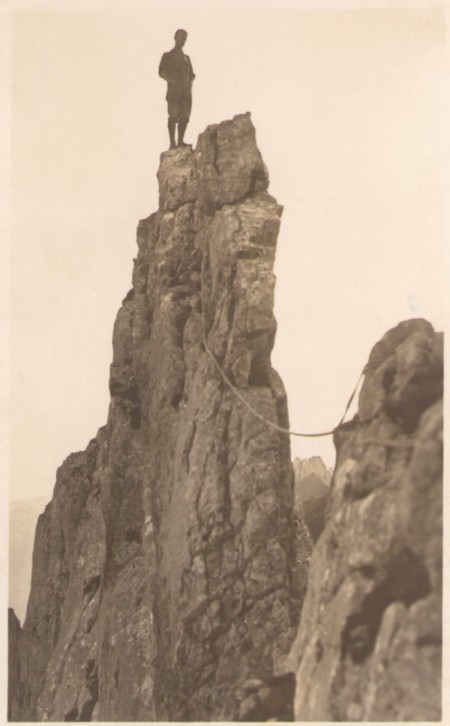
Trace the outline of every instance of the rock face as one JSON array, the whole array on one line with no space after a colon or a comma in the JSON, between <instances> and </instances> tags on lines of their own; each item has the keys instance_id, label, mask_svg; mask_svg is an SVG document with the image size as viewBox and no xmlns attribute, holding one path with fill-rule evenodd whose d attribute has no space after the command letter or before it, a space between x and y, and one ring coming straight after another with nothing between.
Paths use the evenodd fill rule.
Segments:
<instances>
[{"instance_id":1,"label":"rock face","mask_svg":"<svg viewBox=\"0 0 450 726\"><path fill-rule=\"evenodd\" d=\"M7 717L8 721L17 719L20 714L18 707L22 699L22 695L20 691L20 661L22 632L21 631L20 623L12 608L8 608L8 702Z\"/></svg>"},{"instance_id":2,"label":"rock face","mask_svg":"<svg viewBox=\"0 0 450 726\"><path fill-rule=\"evenodd\" d=\"M302 721L398 721L425 721L440 720L442 553L442 339L425 320L410 320L389 331L371 352L356 418L336 433L337 462L331 486L326 525L311 558L308 585L299 631L288 662L296 675L295 718Z\"/></svg>"},{"instance_id":3,"label":"rock face","mask_svg":"<svg viewBox=\"0 0 450 726\"><path fill-rule=\"evenodd\" d=\"M294 475L295 479L295 499L302 502L312 497L319 497L328 493L328 489L331 481L332 470L327 467L319 456L315 456L305 459L295 458L293 462Z\"/></svg>"},{"instance_id":4,"label":"rock face","mask_svg":"<svg viewBox=\"0 0 450 726\"><path fill-rule=\"evenodd\" d=\"M311 542L304 524L293 517L293 480L288 437L259 420L226 384L205 345L204 341L244 400L265 418L285 428L288 424L287 404L282 382L269 363L276 327L273 315L273 264L282 207L267 193L268 175L256 145L254 129L247 114L208 129L200 136L195 152L188 147L162 154L159 172L160 210L138 225L138 254L133 271L133 288L123 302L115 323L110 381L111 402L107 423L83 452L70 455L58 471L53 498L38 522L34 549L32 587L23 632L11 632L21 655L13 669L17 687L12 688L10 708L16 720L198 720L235 720L242 711L238 687L255 679L262 684L281 675L296 629L304 593Z\"/></svg>"},{"instance_id":5,"label":"rock face","mask_svg":"<svg viewBox=\"0 0 450 726\"><path fill-rule=\"evenodd\" d=\"M281 208L267 192L268 175L256 145L254 129L247 113L204 131L194 152L188 147L163 153L159 170L160 209L139 225L132 289L125 298L114 325L108 421L84 451L69 455L58 471L53 498L37 521L31 589L23 630L13 612L9 613L9 720L98 721L422 720L440 719L442 552L442 339L425 320L410 320L389 331L371 352L356 418L336 430L337 461L328 497L325 525L314 548L302 514L308 502L322 499L324 469L317 457L300 468L302 485L295 493L288 436L266 422L288 428L287 402L282 383L269 362L276 326L273 314L273 266Z\"/></svg>"},{"instance_id":6,"label":"rock face","mask_svg":"<svg viewBox=\"0 0 450 726\"><path fill-rule=\"evenodd\" d=\"M44 510L48 500L42 497L26 500L14 500L10 502L9 513L9 531L10 535L9 548L9 603L22 623L24 619L29 594L31 579L32 557L34 534L38 517Z\"/></svg>"},{"instance_id":7,"label":"rock face","mask_svg":"<svg viewBox=\"0 0 450 726\"><path fill-rule=\"evenodd\" d=\"M320 457L315 456L304 460L297 458L293 461L294 477L294 508L299 517L304 520L314 542L318 540L323 528L329 492L329 486L332 472L325 465Z\"/></svg>"}]
</instances>

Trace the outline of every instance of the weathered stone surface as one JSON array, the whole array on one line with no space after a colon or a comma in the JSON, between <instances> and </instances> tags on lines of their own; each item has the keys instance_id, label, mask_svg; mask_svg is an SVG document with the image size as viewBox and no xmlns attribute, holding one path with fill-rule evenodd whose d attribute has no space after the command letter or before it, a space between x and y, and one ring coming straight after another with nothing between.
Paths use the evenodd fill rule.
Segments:
<instances>
[{"instance_id":1,"label":"weathered stone surface","mask_svg":"<svg viewBox=\"0 0 450 726\"><path fill-rule=\"evenodd\" d=\"M144 719L148 713L148 698L143 697L150 670L145 667L153 655L148 631L149 603L138 604L137 599L147 579L148 567L144 569L142 552L129 532L140 534L143 518L139 475L131 464L134 442L129 451L131 429L128 413L121 410L122 401L113 397L108 425L101 430L85 451L70 455L59 469L53 498L38 522L33 559L32 588L22 635L20 678L24 691L18 720L84 720L109 718L111 713L123 719L128 714ZM133 686L119 683L123 672L133 669ZM112 685L105 676L112 670L116 676ZM104 648L108 649L108 662L104 668ZM110 507L110 492L114 488L114 500Z\"/></svg>"},{"instance_id":2,"label":"weathered stone surface","mask_svg":"<svg viewBox=\"0 0 450 726\"><path fill-rule=\"evenodd\" d=\"M266 720L431 720L439 718L442 562L442 339L425 320L407 321L385 335L371 353L356 418L336 432L337 459L324 527L309 564L313 543L302 512L318 488L316 464L306 472L302 488L295 493L288 437L255 416L246 404L269 421L288 428L287 404L283 384L269 362L277 323L273 316L273 264L282 207L267 193L267 174L256 145L250 117L246 114L204 131L194 152L189 147L162 154L159 172L160 210L139 224L132 288L124 299L114 326L108 421L85 451L70 455L59 469L53 498L39 519L34 547L32 588L23 630L10 612L10 664L9 713L11 720L100 721ZM217 361L240 395L232 391L217 368ZM297 628L308 578L308 592Z\"/></svg>"},{"instance_id":3,"label":"weathered stone surface","mask_svg":"<svg viewBox=\"0 0 450 726\"><path fill-rule=\"evenodd\" d=\"M267 170L255 142L255 131L250 119L250 113L235 116L231 121L209 126L199 137L195 153L195 164L199 183L198 200L202 208L212 209L239 201L250 195L267 189L269 182Z\"/></svg>"},{"instance_id":4,"label":"weathered stone surface","mask_svg":"<svg viewBox=\"0 0 450 726\"><path fill-rule=\"evenodd\" d=\"M440 719L442 550L442 336L435 333L430 324L422 320L410 320L389 331L371 353L356 418L336 433L337 463L332 482L326 526L313 552L300 628L288 662L296 675L295 716L297 720L324 720L427 721Z\"/></svg>"},{"instance_id":5,"label":"weathered stone surface","mask_svg":"<svg viewBox=\"0 0 450 726\"><path fill-rule=\"evenodd\" d=\"M313 497L320 497L328 495L332 474L332 470L327 467L319 456L315 456L305 459L295 458L293 462L295 485L295 498L296 502L301 503Z\"/></svg>"},{"instance_id":6,"label":"weathered stone surface","mask_svg":"<svg viewBox=\"0 0 450 726\"><path fill-rule=\"evenodd\" d=\"M320 457L316 456L304 460L297 458L293 461L294 477L294 509L304 521L314 542L317 541L323 529L332 472L325 465Z\"/></svg>"},{"instance_id":7,"label":"weathered stone surface","mask_svg":"<svg viewBox=\"0 0 450 726\"><path fill-rule=\"evenodd\" d=\"M239 695L241 699L240 714L239 720L248 722L275 721L294 721L293 705L295 689L295 677L292 672L271 678L266 684L257 679L251 679L243 684L239 691Z\"/></svg>"},{"instance_id":8,"label":"weathered stone surface","mask_svg":"<svg viewBox=\"0 0 450 726\"><path fill-rule=\"evenodd\" d=\"M186 147L166 152L161 155L161 161L157 176L158 176L160 191L160 211L164 212L173 210L185 203L195 201L197 194L197 178L194 172L191 149Z\"/></svg>"},{"instance_id":9,"label":"weathered stone surface","mask_svg":"<svg viewBox=\"0 0 450 726\"><path fill-rule=\"evenodd\" d=\"M9 607L8 612L8 693L7 716L8 720L14 721L20 714L22 698L22 692L20 678L20 661L22 633L19 621L13 610Z\"/></svg>"},{"instance_id":10,"label":"weathered stone surface","mask_svg":"<svg viewBox=\"0 0 450 726\"><path fill-rule=\"evenodd\" d=\"M313 497L304 501L301 507L301 513L314 543L318 540L323 530L325 519L328 500L328 494L321 497Z\"/></svg>"},{"instance_id":11,"label":"weathered stone surface","mask_svg":"<svg viewBox=\"0 0 450 726\"><path fill-rule=\"evenodd\" d=\"M251 172L260 162L249 117L244 115L202 134L191 160L198 180L198 199L140 224L141 253L135 267L136 281L145 273L147 294L134 302L139 319L151 305L148 365L151 374L136 373L136 379L146 380L145 416L148 421L150 478L146 492L153 519L158 563L155 584L154 620L158 646L155 667L155 695L160 719L235 719L240 711L236 685L251 677L268 679L281 668L292 637L301 599L305 564L296 562L289 441L254 417L227 387L204 348L202 334L206 333L209 346L245 399L268 419L286 425L288 420L284 390L269 361L276 326L272 311L274 280L272 270L281 209L268 194L251 188ZM213 184L211 168L216 142L220 149L220 170ZM170 156L159 177L162 186L176 159ZM310 551L304 548L299 557L306 561Z\"/></svg>"},{"instance_id":12,"label":"weathered stone surface","mask_svg":"<svg viewBox=\"0 0 450 726\"><path fill-rule=\"evenodd\" d=\"M31 582L32 555L35 529L39 515L43 512L48 501L48 497L40 497L24 500L11 500L9 507L9 582L8 603L22 623L24 621Z\"/></svg>"},{"instance_id":13,"label":"weathered stone surface","mask_svg":"<svg viewBox=\"0 0 450 726\"><path fill-rule=\"evenodd\" d=\"M266 683L281 673L295 633L304 592L311 542L303 521L294 521L289 439L254 416L225 383L205 347L203 336L243 398L263 416L282 426L289 425L284 387L269 362L276 326L272 310L275 279L272 272L281 208L266 191L267 175L255 142L255 131L247 114L206 130L194 152L188 147L163 154L159 171L160 211L140 223L132 289L125 299L115 322L110 380L111 402L107 424L84 452L71 455L59 470L53 499L39 521L35 545L32 591L22 637L30 641L26 664L20 659L21 678L30 692L18 718L57 720L233 720L240 714L239 685L253 678Z\"/></svg>"}]
</instances>

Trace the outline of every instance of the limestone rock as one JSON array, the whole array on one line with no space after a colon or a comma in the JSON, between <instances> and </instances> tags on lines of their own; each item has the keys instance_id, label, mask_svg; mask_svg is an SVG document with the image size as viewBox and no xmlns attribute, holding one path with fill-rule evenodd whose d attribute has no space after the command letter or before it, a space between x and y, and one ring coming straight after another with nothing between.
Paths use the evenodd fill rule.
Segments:
<instances>
[{"instance_id":1,"label":"limestone rock","mask_svg":"<svg viewBox=\"0 0 450 726\"><path fill-rule=\"evenodd\" d=\"M15 721L20 714L23 697L20 678L20 671L21 643L22 635L20 623L13 609L9 607L8 612L8 696L7 715L8 721Z\"/></svg>"},{"instance_id":2,"label":"limestone rock","mask_svg":"<svg viewBox=\"0 0 450 726\"><path fill-rule=\"evenodd\" d=\"M324 527L328 498L328 493L321 497L312 497L303 502L301 506L301 513L314 543L317 542Z\"/></svg>"},{"instance_id":3,"label":"limestone rock","mask_svg":"<svg viewBox=\"0 0 450 726\"><path fill-rule=\"evenodd\" d=\"M140 532L143 516L138 480L130 460L132 452L126 451L129 441L129 424L125 424L122 413L115 410L117 399L113 399L108 426L91 442L86 451L70 455L59 469L53 498L38 522L34 549L32 586L23 633L24 644L20 661L20 680L25 684L27 697L23 699L20 720L90 720L101 712L107 719L111 713L123 718L129 713L144 718L148 712L146 700L140 693L148 676L145 666L150 657L146 652L152 647L147 634L148 608L136 603L144 578L143 556L129 532ZM125 687L119 697L122 669L133 669L133 688ZM112 686L103 675L103 655L105 647L108 651L107 669L114 669L116 680ZM107 496L111 487L117 487L112 507L101 496ZM120 432L120 443L112 434L112 428ZM104 702L99 705L100 678ZM117 486L129 477L129 487ZM114 624L112 638L110 621Z\"/></svg>"},{"instance_id":4,"label":"limestone rock","mask_svg":"<svg viewBox=\"0 0 450 726\"><path fill-rule=\"evenodd\" d=\"M327 493L331 480L332 470L326 466L320 456L315 456L305 459L295 458L293 462L296 496L301 502L313 496L319 497Z\"/></svg>"},{"instance_id":5,"label":"limestone rock","mask_svg":"<svg viewBox=\"0 0 450 726\"><path fill-rule=\"evenodd\" d=\"M250 113L237 115L230 121L210 126L199 137L195 155L195 161L199 183L198 199L202 208L211 209L220 207L224 204L231 204L257 192L266 190L269 184L268 173L255 142L255 131L250 119Z\"/></svg>"},{"instance_id":6,"label":"limestone rock","mask_svg":"<svg viewBox=\"0 0 450 726\"><path fill-rule=\"evenodd\" d=\"M295 716L297 720L427 721L440 720L442 553L442 339L425 320L410 320L389 331L373 349L360 397L358 415L336 434L337 462L333 477L326 526L312 554L307 592L298 633L288 661L296 676Z\"/></svg>"},{"instance_id":7,"label":"limestone rock","mask_svg":"<svg viewBox=\"0 0 450 726\"><path fill-rule=\"evenodd\" d=\"M25 617L31 581L32 554L33 548L34 533L39 515L44 511L49 498L39 497L26 500L11 500L9 508L9 604L22 623Z\"/></svg>"},{"instance_id":8,"label":"limestone rock","mask_svg":"<svg viewBox=\"0 0 450 726\"><path fill-rule=\"evenodd\" d=\"M159 170L160 210L138 225L138 253L133 272L133 287L124 300L114 327L110 383L111 401L107 423L84 452L70 455L59 470L53 498L38 522L34 554L32 589L21 639L27 643L26 659L21 652L18 677L28 691L16 716L27 720L235 720L240 712L239 685L251 679L267 682L281 674L295 633L304 592L311 542L303 522L294 520L289 438L253 415L243 400L265 418L281 426L289 426L284 387L269 361L276 328L273 312L274 276L272 272L281 208L267 192L267 174L255 142L255 133L248 114L205 130L194 153L189 147L163 153ZM206 348L205 341L241 396L229 389Z\"/></svg>"},{"instance_id":9,"label":"limestone rock","mask_svg":"<svg viewBox=\"0 0 450 726\"><path fill-rule=\"evenodd\" d=\"M304 520L314 542L318 540L323 528L329 492L329 486L332 472L326 466L320 457L316 456L303 460L296 458L293 463L294 475L294 508Z\"/></svg>"},{"instance_id":10,"label":"limestone rock","mask_svg":"<svg viewBox=\"0 0 450 726\"><path fill-rule=\"evenodd\" d=\"M241 699L240 716L240 721L250 722L273 721L294 721L293 706L295 687L295 677L292 672L271 678L266 684L256 679L252 679L244 683L238 693Z\"/></svg>"},{"instance_id":11,"label":"limestone rock","mask_svg":"<svg viewBox=\"0 0 450 726\"><path fill-rule=\"evenodd\" d=\"M108 419L84 452L72 453L58 470L53 498L37 521L31 591L23 630L12 611L9 615L9 713L11 720L102 721L369 720L431 720L440 718L442 543L442 339L425 320L408 321L389 331L371 353L356 418L336 431L337 461L328 499L325 526L314 548L302 511L317 491L318 461L311 464L294 508L294 481L288 436L266 423L289 428L285 389L270 360L276 328L273 310L275 248L282 209L267 191L268 179L248 113L205 130L194 151L187 147L163 153L159 171L160 209L138 225L132 288L124 299L114 326Z\"/></svg>"},{"instance_id":12,"label":"limestone rock","mask_svg":"<svg viewBox=\"0 0 450 726\"><path fill-rule=\"evenodd\" d=\"M192 161L192 155L190 147L183 147L172 151L161 154L161 162L157 175L159 183L160 193L159 199L160 205L160 211L164 212L173 210L185 203L195 201L197 194L197 178L194 172Z\"/></svg>"}]
</instances>

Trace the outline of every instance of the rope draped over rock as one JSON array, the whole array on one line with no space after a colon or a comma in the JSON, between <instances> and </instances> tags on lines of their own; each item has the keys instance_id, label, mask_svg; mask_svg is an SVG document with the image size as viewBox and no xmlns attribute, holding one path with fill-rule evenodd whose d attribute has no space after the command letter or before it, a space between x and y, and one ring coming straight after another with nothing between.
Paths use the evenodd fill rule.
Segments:
<instances>
[{"instance_id":1,"label":"rope draped over rock","mask_svg":"<svg viewBox=\"0 0 450 726\"><path fill-rule=\"evenodd\" d=\"M202 321L203 343L206 351L223 379L232 392L244 405L253 415L270 427L280 432L290 436L314 438L312 437L322 437L332 435L336 432L343 423L365 373L372 368L378 367L378 363L367 364L363 369L360 375L357 383L349 399L342 417L338 425L334 428L326 432L310 433L302 433L293 431L285 428L271 421L258 412L244 397L226 374L223 368L208 345L207 338L205 314L204 285L204 266L202 259L201 274L201 290L202 312Z\"/></svg>"}]
</instances>

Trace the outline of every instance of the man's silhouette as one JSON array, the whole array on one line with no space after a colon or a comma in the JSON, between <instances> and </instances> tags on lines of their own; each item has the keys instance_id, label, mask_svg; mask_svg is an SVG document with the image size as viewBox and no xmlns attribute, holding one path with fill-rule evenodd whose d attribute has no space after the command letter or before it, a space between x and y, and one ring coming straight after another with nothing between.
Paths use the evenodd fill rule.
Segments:
<instances>
[{"instance_id":1,"label":"man's silhouette","mask_svg":"<svg viewBox=\"0 0 450 726\"><path fill-rule=\"evenodd\" d=\"M172 50L163 54L159 67L159 75L167 81L168 85L166 98L168 103L168 112L169 116L168 125L170 141L170 149L175 148L175 127L178 122L178 146L187 146L184 142L184 135L190 116L192 101L191 87L195 76L190 59L182 50L187 38L186 30L178 29L175 34L175 44Z\"/></svg>"}]
</instances>

